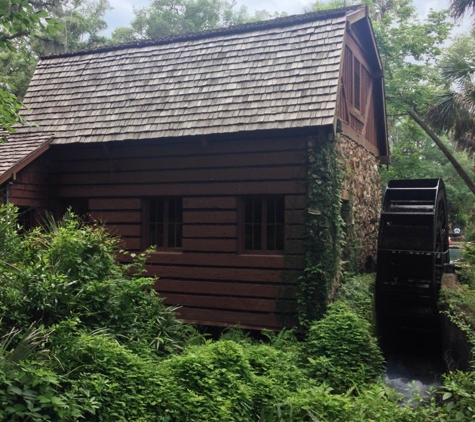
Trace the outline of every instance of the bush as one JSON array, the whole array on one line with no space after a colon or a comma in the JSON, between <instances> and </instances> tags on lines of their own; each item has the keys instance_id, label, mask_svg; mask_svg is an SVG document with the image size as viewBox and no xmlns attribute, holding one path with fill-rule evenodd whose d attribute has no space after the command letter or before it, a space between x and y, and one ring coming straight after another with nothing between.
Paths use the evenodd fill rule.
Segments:
<instances>
[{"instance_id":1,"label":"bush","mask_svg":"<svg viewBox=\"0 0 475 422\"><path fill-rule=\"evenodd\" d=\"M173 350L183 348L186 338L193 333L193 329L180 323L172 310L165 307L153 288L155 279L130 275L131 265L125 266L118 261L119 245L117 239L109 235L104 228L96 224L86 225L75 214L67 214L61 223L50 224L50 231L38 229L23 235L18 243L18 235L10 229L11 241L5 242L12 246L9 256L9 263L2 266L4 270L0 277L2 284L0 291L0 316L7 327L19 326L25 329L33 322L40 321L46 326L53 326L69 319L75 320L78 326L90 330L106 328L120 341L127 341L131 348L135 342L145 343L155 348L159 353L166 354Z\"/></svg>"},{"instance_id":2,"label":"bush","mask_svg":"<svg viewBox=\"0 0 475 422\"><path fill-rule=\"evenodd\" d=\"M135 276L130 272L136 264L140 270L141 261L125 266L118 261L119 243L99 225L86 225L73 214L67 215L61 223L49 224L49 230L38 228L20 235L16 226L16 210L12 207L1 207L0 212L0 233L3 243L0 247L0 337L18 328L24 331L33 323L39 323L52 334L40 344L41 352L20 358L15 366L5 371L7 358L0 356L0 381L5 388L0 397L2 407L0 420L73 420L87 414L87 420L154 420L157 408L156 392L160 386L158 368L161 357L183 349L193 329L177 320L172 309L168 309L152 288L155 279ZM12 336L9 347L18 351L25 343ZM45 352L48 345L52 354Z\"/></svg>"},{"instance_id":3,"label":"bush","mask_svg":"<svg viewBox=\"0 0 475 422\"><path fill-rule=\"evenodd\" d=\"M444 381L440 392L440 396L442 400L442 405L438 407L437 411L439 419L447 422L456 421L466 421L475 419L475 393L474 389L475 381L475 375L474 371L468 372L455 371L444 376Z\"/></svg>"},{"instance_id":4,"label":"bush","mask_svg":"<svg viewBox=\"0 0 475 422\"><path fill-rule=\"evenodd\" d=\"M327 383L337 392L342 393L349 389L372 381L384 371L384 360L375 338L371 333L371 328L368 322L359 317L354 313L342 302L334 302L323 319L314 323L309 330L307 338L302 347L303 351L303 361L306 366L310 376Z\"/></svg>"},{"instance_id":5,"label":"bush","mask_svg":"<svg viewBox=\"0 0 475 422\"><path fill-rule=\"evenodd\" d=\"M165 380L163 386L157 394L171 421L180 421L184 420L197 421L248 421L253 420L253 403L256 392L254 385L255 381L249 364L243 346L231 341L219 341L189 348L181 355L176 355L162 363L160 371Z\"/></svg>"},{"instance_id":6,"label":"bush","mask_svg":"<svg viewBox=\"0 0 475 422\"><path fill-rule=\"evenodd\" d=\"M67 379L53 371L50 364L53 359L48 349L44 349L43 344L47 339L50 333L42 327L37 328L33 326L23 333L19 330L11 330L2 336L0 344L0 421L72 421L82 417L87 410L93 410L96 405L95 399L84 401L80 396L66 390Z\"/></svg>"},{"instance_id":7,"label":"bush","mask_svg":"<svg viewBox=\"0 0 475 422\"><path fill-rule=\"evenodd\" d=\"M355 314L367 321L373 326L375 326L374 299L375 274L361 274L350 277L342 283L338 291L335 300L344 302Z\"/></svg>"}]
</instances>

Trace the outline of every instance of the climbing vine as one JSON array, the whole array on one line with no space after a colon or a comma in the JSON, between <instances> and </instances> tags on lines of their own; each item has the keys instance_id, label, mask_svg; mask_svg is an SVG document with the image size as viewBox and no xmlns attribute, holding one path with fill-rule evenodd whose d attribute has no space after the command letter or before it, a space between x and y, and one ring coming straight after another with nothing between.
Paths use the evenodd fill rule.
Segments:
<instances>
[{"instance_id":1,"label":"climbing vine","mask_svg":"<svg viewBox=\"0 0 475 422\"><path fill-rule=\"evenodd\" d=\"M336 147L337 141L333 135L321 135L308 140L308 169L307 180L308 184L307 205L308 212L306 236L306 267L303 274L299 279L299 287L297 297L299 323L304 327L308 327L312 321L320 318L325 311L329 296L337 283L340 271L341 259L344 241L343 220L341 216L341 194L343 173L339 154Z\"/></svg>"}]
</instances>

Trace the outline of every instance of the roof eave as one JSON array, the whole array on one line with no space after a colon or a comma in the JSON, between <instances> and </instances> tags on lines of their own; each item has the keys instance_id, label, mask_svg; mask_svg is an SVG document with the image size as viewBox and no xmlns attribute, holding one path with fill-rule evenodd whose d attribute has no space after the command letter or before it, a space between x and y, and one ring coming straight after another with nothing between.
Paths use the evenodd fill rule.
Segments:
<instances>
[{"instance_id":1,"label":"roof eave","mask_svg":"<svg viewBox=\"0 0 475 422\"><path fill-rule=\"evenodd\" d=\"M13 177L20 171L35 160L40 156L47 150L48 150L51 143L53 139L53 136L43 144L25 157L17 162L16 164L1 175L0 176L0 186L6 182Z\"/></svg>"}]
</instances>

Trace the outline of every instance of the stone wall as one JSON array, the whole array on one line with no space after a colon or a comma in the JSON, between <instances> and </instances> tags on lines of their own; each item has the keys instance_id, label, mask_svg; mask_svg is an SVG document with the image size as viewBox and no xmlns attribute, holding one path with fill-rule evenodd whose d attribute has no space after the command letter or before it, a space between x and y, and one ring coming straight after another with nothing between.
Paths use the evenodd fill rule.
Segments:
<instances>
[{"instance_id":1,"label":"stone wall","mask_svg":"<svg viewBox=\"0 0 475 422\"><path fill-rule=\"evenodd\" d=\"M337 144L343 165L343 217L346 222L346 232L347 242L344 253L344 260L353 259L358 271L367 270L373 270L376 259L378 232L378 225L382 200L380 170L379 159L359 144L344 135L340 135Z\"/></svg>"}]
</instances>

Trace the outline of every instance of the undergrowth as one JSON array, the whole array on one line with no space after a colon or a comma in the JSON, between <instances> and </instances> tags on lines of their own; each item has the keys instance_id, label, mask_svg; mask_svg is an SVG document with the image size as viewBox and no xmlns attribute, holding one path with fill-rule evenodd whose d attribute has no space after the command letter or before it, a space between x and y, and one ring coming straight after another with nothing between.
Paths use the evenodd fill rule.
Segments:
<instances>
[{"instance_id":1,"label":"undergrowth","mask_svg":"<svg viewBox=\"0 0 475 422\"><path fill-rule=\"evenodd\" d=\"M335 301L320 320L311 322L306 336L297 338L291 329L279 333L265 332L257 339L238 329L226 330L220 339L212 340L176 319L173 310L166 307L152 288L154 280L142 275L144 256L134 263L135 267L121 265L117 260L120 245L99 225L84 225L75 215L67 215L63 221L26 233L20 233L16 224L15 208L1 207L0 216L0 421L155 421L168 422L195 421L362 422L367 421L396 422L447 421L468 420L474 417L475 401L473 390L474 376L472 372L448 374L440 392L415 407L410 406L382 381L383 360L372 332L372 279L368 276L356 276L344 281ZM467 287L466 297L473 292Z\"/></svg>"}]
</instances>

